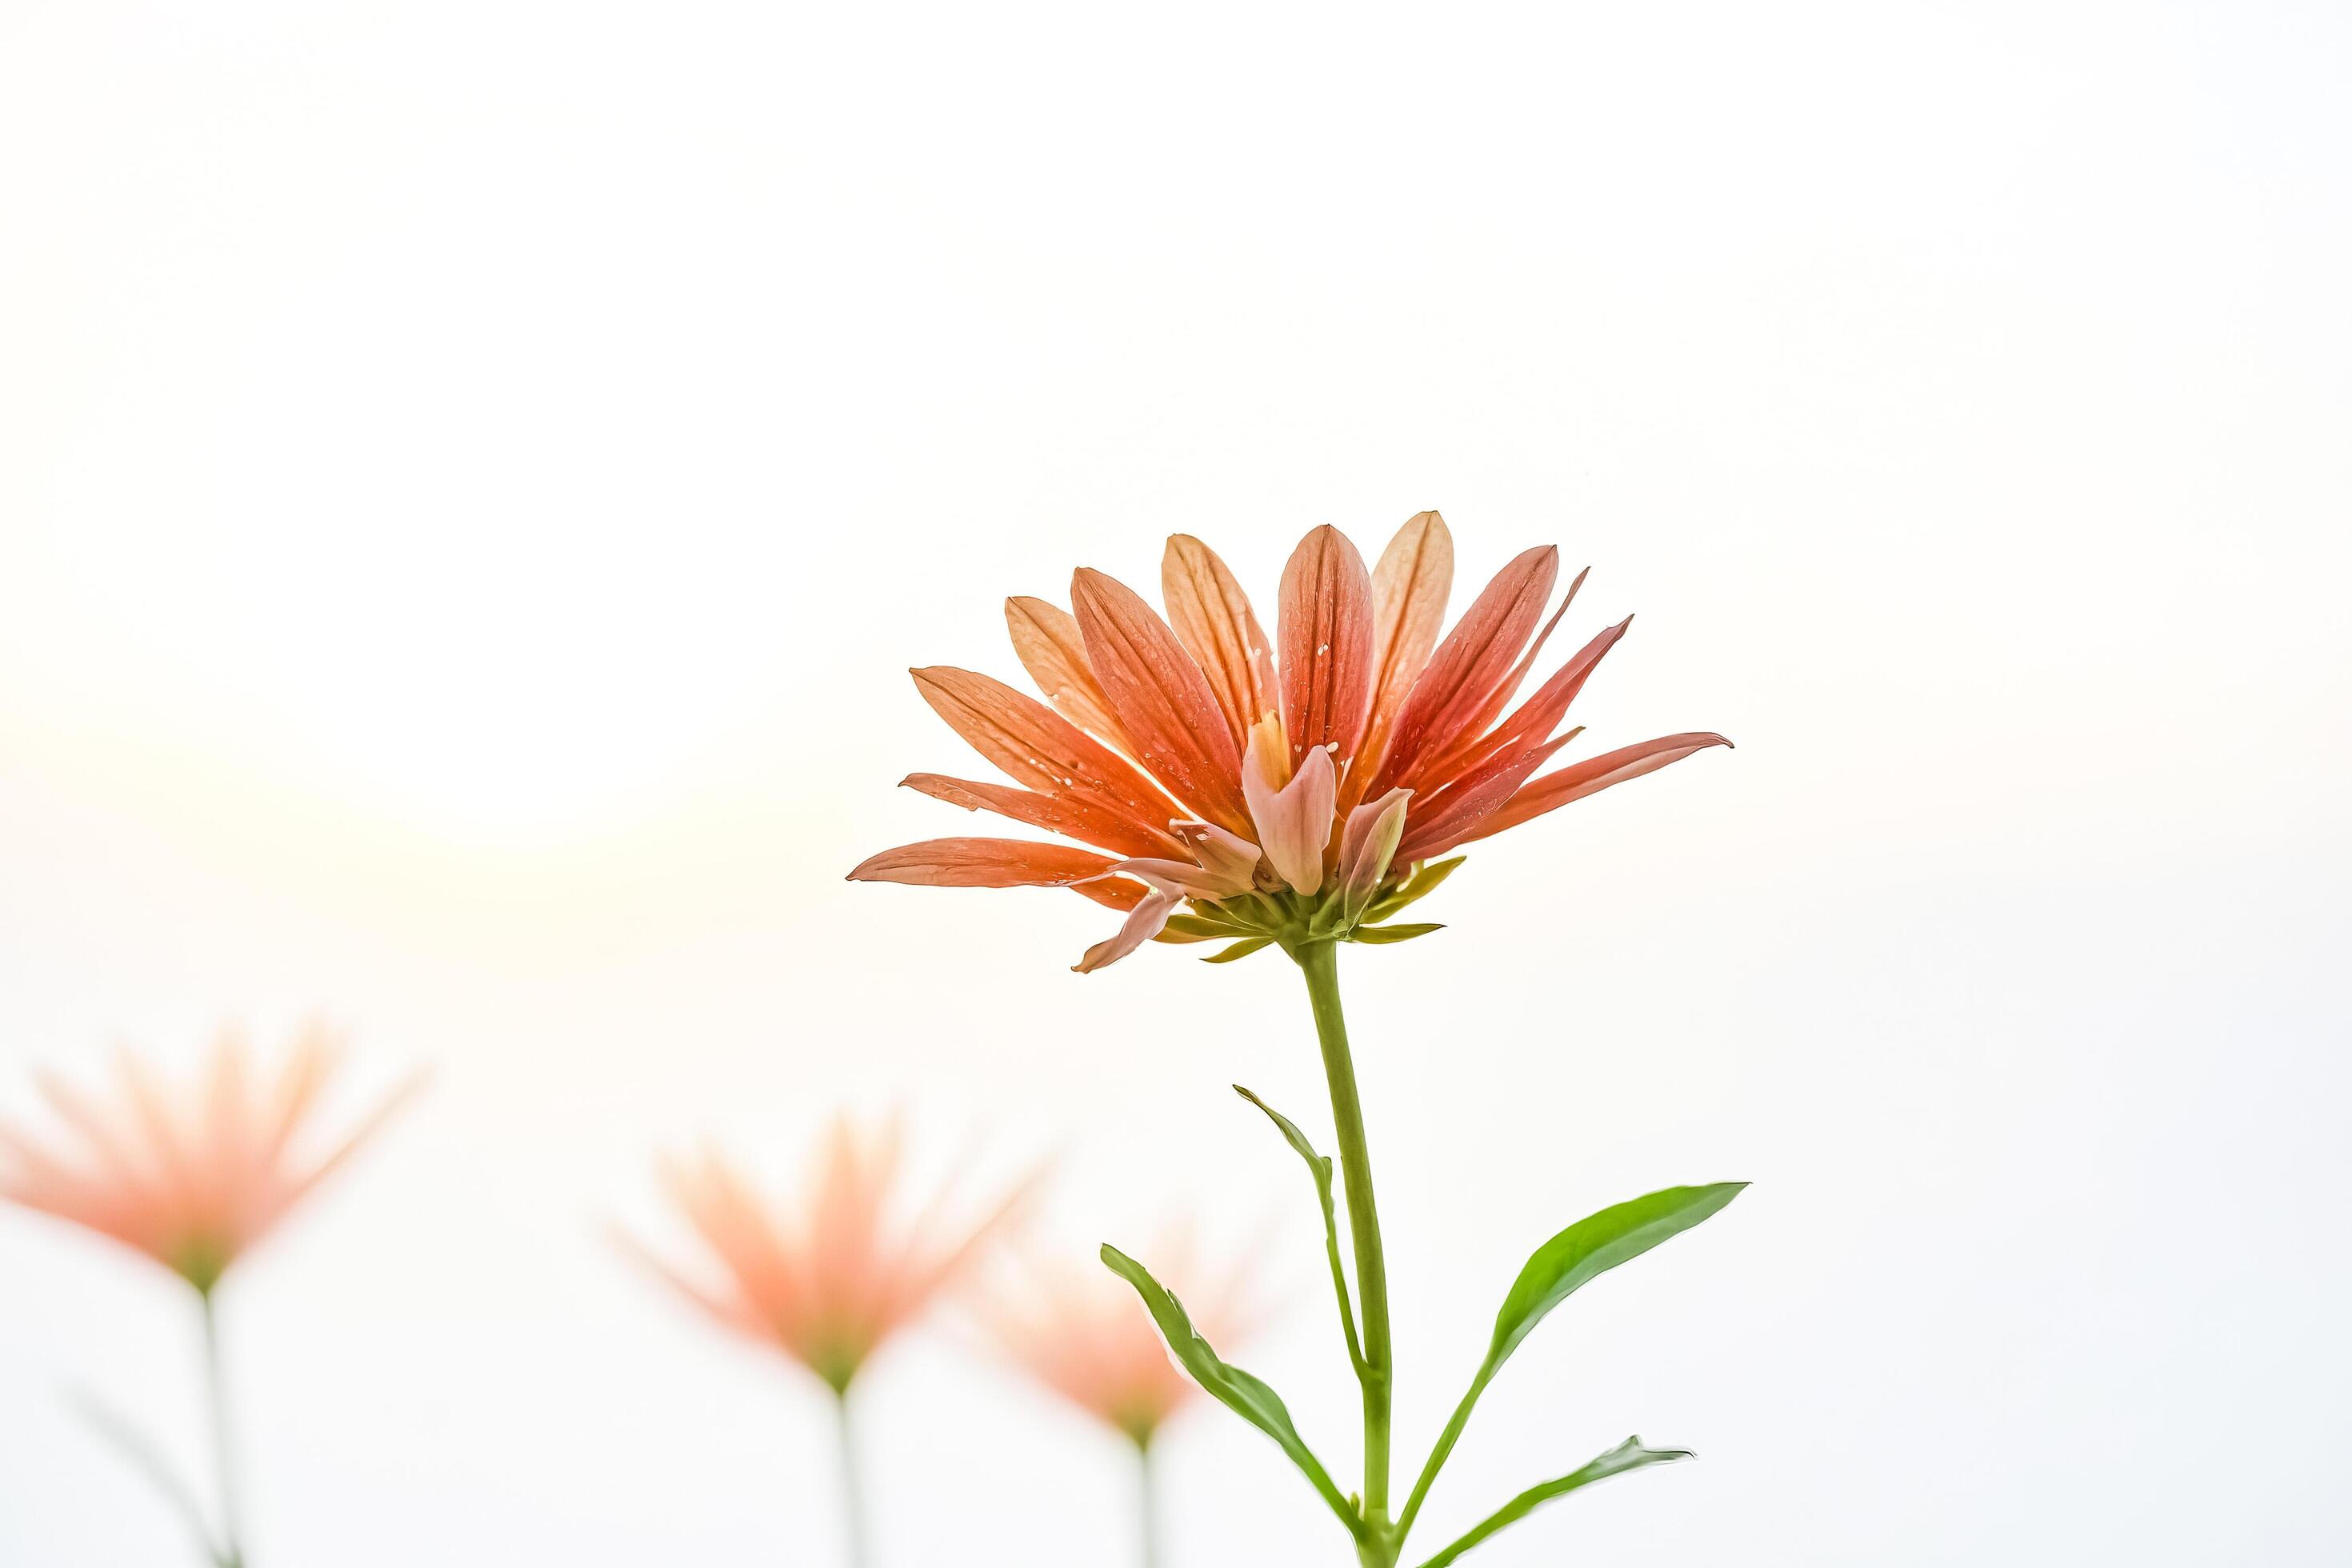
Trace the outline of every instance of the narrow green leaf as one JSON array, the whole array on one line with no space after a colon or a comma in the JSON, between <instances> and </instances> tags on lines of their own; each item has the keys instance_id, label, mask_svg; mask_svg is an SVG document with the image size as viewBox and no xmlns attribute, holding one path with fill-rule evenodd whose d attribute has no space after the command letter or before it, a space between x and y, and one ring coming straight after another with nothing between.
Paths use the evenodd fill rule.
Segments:
<instances>
[{"instance_id":1,"label":"narrow green leaf","mask_svg":"<svg viewBox=\"0 0 2352 1568\"><path fill-rule=\"evenodd\" d=\"M1223 1362L1194 1328L1180 1301L1155 1280L1142 1265L1106 1243L1099 1253L1105 1264L1137 1290L1178 1363L1210 1394L1276 1441L1356 1537L1363 1538L1365 1524L1298 1434L1283 1402L1270 1386L1248 1373Z\"/></svg>"},{"instance_id":2,"label":"narrow green leaf","mask_svg":"<svg viewBox=\"0 0 2352 1568\"><path fill-rule=\"evenodd\" d=\"M1265 1102L1251 1090L1236 1083L1234 1091L1271 1120L1295 1152L1305 1161L1315 1182L1326 1233L1327 1254L1350 1361L1360 1380L1366 1371L1340 1250L1336 1215L1333 1161L1319 1154L1297 1125Z\"/></svg>"},{"instance_id":3,"label":"narrow green leaf","mask_svg":"<svg viewBox=\"0 0 2352 1568\"><path fill-rule=\"evenodd\" d=\"M1364 925L1356 928L1351 936L1356 942L1378 944L1389 944L1404 942L1444 929L1441 923L1419 923L1391 926Z\"/></svg>"},{"instance_id":4,"label":"narrow green leaf","mask_svg":"<svg viewBox=\"0 0 2352 1568\"><path fill-rule=\"evenodd\" d=\"M1364 917L1371 921L1386 920L1435 889L1467 858L1465 855L1424 865L1398 888L1373 902Z\"/></svg>"},{"instance_id":5,"label":"narrow green leaf","mask_svg":"<svg viewBox=\"0 0 2352 1568\"><path fill-rule=\"evenodd\" d=\"M1241 937L1252 934L1248 929L1229 921L1194 913L1180 913L1170 916L1163 930L1196 940L1209 940L1220 937Z\"/></svg>"},{"instance_id":6,"label":"narrow green leaf","mask_svg":"<svg viewBox=\"0 0 2352 1568\"><path fill-rule=\"evenodd\" d=\"M1524 1492L1424 1563L1421 1568L1444 1568L1465 1552L1547 1502L1594 1482L1636 1469L1693 1458L1689 1451L1646 1448L1635 1436L1566 1476L1541 1484Z\"/></svg>"},{"instance_id":7,"label":"narrow green leaf","mask_svg":"<svg viewBox=\"0 0 2352 1568\"><path fill-rule=\"evenodd\" d=\"M1274 939L1269 937L1257 937L1235 942L1215 953L1206 956L1202 962L1213 963L1230 963L1248 956L1271 944Z\"/></svg>"},{"instance_id":8,"label":"narrow green leaf","mask_svg":"<svg viewBox=\"0 0 2352 1568\"><path fill-rule=\"evenodd\" d=\"M1498 1313L1485 1369L1486 1376L1501 1365L1538 1321L1570 1294L1593 1279L1696 1226L1727 1205L1747 1185L1746 1182L1668 1188L1603 1210L1561 1231L1535 1252L1511 1288Z\"/></svg>"}]
</instances>

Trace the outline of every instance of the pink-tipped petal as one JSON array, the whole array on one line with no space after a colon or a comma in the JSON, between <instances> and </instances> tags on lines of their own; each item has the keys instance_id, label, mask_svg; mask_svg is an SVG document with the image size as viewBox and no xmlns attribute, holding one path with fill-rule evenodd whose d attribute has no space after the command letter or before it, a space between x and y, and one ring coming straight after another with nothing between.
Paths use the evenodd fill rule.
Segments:
<instances>
[{"instance_id":1,"label":"pink-tipped petal","mask_svg":"<svg viewBox=\"0 0 2352 1568\"><path fill-rule=\"evenodd\" d=\"M1339 868L1343 889L1352 913L1360 911L1387 873L1402 840L1412 791L1399 787L1376 801L1360 805L1349 815L1342 833Z\"/></svg>"},{"instance_id":2,"label":"pink-tipped petal","mask_svg":"<svg viewBox=\"0 0 2352 1568\"><path fill-rule=\"evenodd\" d=\"M1371 694L1373 621L1370 577L1354 546L1337 530L1327 525L1312 530L1295 550L1283 574L1278 614L1282 706L1294 768L1314 749L1333 747L1342 766L1353 759L1362 738Z\"/></svg>"},{"instance_id":3,"label":"pink-tipped petal","mask_svg":"<svg viewBox=\"0 0 2352 1568\"><path fill-rule=\"evenodd\" d=\"M1143 767L1204 818L1238 832L1247 829L1247 816L1239 784L1240 752L1205 676L1164 622L1135 593L1104 574L1082 568L1073 578L1073 601L1090 663Z\"/></svg>"},{"instance_id":4,"label":"pink-tipped petal","mask_svg":"<svg viewBox=\"0 0 2352 1568\"><path fill-rule=\"evenodd\" d=\"M1732 744L1726 737L1709 732L1685 732L1625 747L1561 770L1524 785L1506 804L1454 841L1457 844L1492 836L1601 790L1656 770L1706 749Z\"/></svg>"},{"instance_id":5,"label":"pink-tipped petal","mask_svg":"<svg viewBox=\"0 0 2352 1568\"><path fill-rule=\"evenodd\" d=\"M1337 785L1330 752L1321 745L1309 750L1288 782L1276 786L1273 774L1282 759L1267 754L1281 744L1263 727L1255 732L1251 750L1244 766L1244 784L1264 857L1284 880L1302 895L1318 892L1324 878L1324 855L1334 818Z\"/></svg>"},{"instance_id":6,"label":"pink-tipped petal","mask_svg":"<svg viewBox=\"0 0 2352 1568\"><path fill-rule=\"evenodd\" d=\"M1066 886L1106 873L1114 866L1110 857L1066 846L987 837L960 837L928 840L887 850L867 858L851 872L848 879L943 887L1005 888L1024 886Z\"/></svg>"},{"instance_id":7,"label":"pink-tipped petal","mask_svg":"<svg viewBox=\"0 0 2352 1568\"><path fill-rule=\"evenodd\" d=\"M1248 728L1278 703L1274 651L1236 578L1213 551L1193 536L1180 534L1169 539L1162 567L1163 595L1171 628L1202 670L1237 746L1245 745Z\"/></svg>"},{"instance_id":8,"label":"pink-tipped petal","mask_svg":"<svg viewBox=\"0 0 2352 1568\"><path fill-rule=\"evenodd\" d=\"M1190 847L1202 868L1227 890L1213 897L1252 890L1261 856L1260 847L1247 839L1208 823L1175 823L1171 829Z\"/></svg>"},{"instance_id":9,"label":"pink-tipped petal","mask_svg":"<svg viewBox=\"0 0 2352 1568\"><path fill-rule=\"evenodd\" d=\"M1160 933L1180 900L1175 895L1154 889L1133 909L1117 934L1088 948L1074 969L1080 973L1094 972L1131 953Z\"/></svg>"}]
</instances>

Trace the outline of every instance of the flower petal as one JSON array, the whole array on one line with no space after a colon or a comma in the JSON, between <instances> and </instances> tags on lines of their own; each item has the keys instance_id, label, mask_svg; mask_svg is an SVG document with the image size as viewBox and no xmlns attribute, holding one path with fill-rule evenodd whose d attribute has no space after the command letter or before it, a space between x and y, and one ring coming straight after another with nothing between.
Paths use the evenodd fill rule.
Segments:
<instances>
[{"instance_id":1,"label":"flower petal","mask_svg":"<svg viewBox=\"0 0 2352 1568\"><path fill-rule=\"evenodd\" d=\"M1328 525L1312 530L1295 550L1283 574L1279 600L1280 672L1283 711L1294 769L1314 749L1336 745L1336 760L1343 766L1353 759L1363 735L1371 693L1373 624L1370 579L1355 547L1337 530Z\"/></svg>"},{"instance_id":2,"label":"flower petal","mask_svg":"<svg viewBox=\"0 0 2352 1568\"><path fill-rule=\"evenodd\" d=\"M1480 748L1481 742L1509 703L1577 595L1591 570L1580 570L1549 618L1545 621L1513 668L1457 730L1452 744L1424 750L1412 769L1412 782L1425 790L1434 787L1439 779L1458 776L1466 770L1465 755Z\"/></svg>"},{"instance_id":3,"label":"flower petal","mask_svg":"<svg viewBox=\"0 0 2352 1568\"><path fill-rule=\"evenodd\" d=\"M1436 643L1450 592L1454 552L1449 531L1436 510L1418 513L1403 525L1383 551L1372 572L1373 626L1371 699L1365 731L1343 789L1341 806L1349 810L1363 797L1386 752L1398 719Z\"/></svg>"},{"instance_id":4,"label":"flower petal","mask_svg":"<svg viewBox=\"0 0 2352 1568\"><path fill-rule=\"evenodd\" d=\"M1252 890L1260 857L1260 847L1247 839L1208 823L1177 823L1171 829L1189 846L1201 867L1234 892Z\"/></svg>"},{"instance_id":5,"label":"flower petal","mask_svg":"<svg viewBox=\"0 0 2352 1568\"><path fill-rule=\"evenodd\" d=\"M1262 726L1254 732L1252 747L1244 765L1244 786L1265 858L1289 886L1308 896L1318 891L1324 879L1324 854L1333 826L1337 783L1330 752L1324 746L1310 748L1288 783L1276 786L1272 771L1284 761L1278 753L1285 742Z\"/></svg>"},{"instance_id":6,"label":"flower petal","mask_svg":"<svg viewBox=\"0 0 2352 1568\"><path fill-rule=\"evenodd\" d=\"M1180 534L1169 539L1162 566L1163 598L1172 631L1202 668L1237 747L1245 746L1248 728L1278 703L1273 649L1235 577L1213 551L1193 536Z\"/></svg>"},{"instance_id":7,"label":"flower petal","mask_svg":"<svg viewBox=\"0 0 2352 1568\"><path fill-rule=\"evenodd\" d=\"M988 809L1019 822L1065 835L1122 856L1136 856L1173 853L1179 842L1165 832L1149 831L1137 826L1129 816L1077 797L1044 795L1011 786L919 772L901 781L902 785L970 810Z\"/></svg>"},{"instance_id":8,"label":"flower petal","mask_svg":"<svg viewBox=\"0 0 2352 1568\"><path fill-rule=\"evenodd\" d=\"M1394 738L1371 788L1381 790L1403 781L1423 753L1442 753L1459 739L1506 679L1539 620L1558 571L1558 550L1547 545L1524 552L1497 574L1429 659L1398 720Z\"/></svg>"},{"instance_id":9,"label":"flower petal","mask_svg":"<svg viewBox=\"0 0 2352 1568\"><path fill-rule=\"evenodd\" d=\"M1076 725L1123 748L1129 745L1114 717L1108 698L1087 664L1083 639L1074 617L1057 605L1034 596L1014 596L1005 601L1005 619L1016 657L1051 704Z\"/></svg>"},{"instance_id":10,"label":"flower petal","mask_svg":"<svg viewBox=\"0 0 2352 1568\"><path fill-rule=\"evenodd\" d=\"M868 858L849 874L848 879L928 886L999 888L1027 886L1065 886L1108 872L1113 865L1111 857L1066 846L1020 840L982 837L953 837L924 841L887 850Z\"/></svg>"},{"instance_id":11,"label":"flower petal","mask_svg":"<svg viewBox=\"0 0 2352 1568\"><path fill-rule=\"evenodd\" d=\"M1349 815L1341 837L1339 870L1350 917L1360 914L1390 868L1400 845L1412 791L1399 787L1378 800L1359 806Z\"/></svg>"},{"instance_id":12,"label":"flower petal","mask_svg":"<svg viewBox=\"0 0 2352 1568\"><path fill-rule=\"evenodd\" d=\"M1463 841L1474 827L1507 802L1531 775L1580 732L1574 730L1562 736L1495 756L1427 800L1427 810L1413 814L1396 856L1409 863L1437 855Z\"/></svg>"},{"instance_id":13,"label":"flower petal","mask_svg":"<svg viewBox=\"0 0 2352 1568\"><path fill-rule=\"evenodd\" d=\"M1142 767L1203 817L1231 830L1246 832L1248 818L1239 783L1240 752L1200 668L1163 621L1133 592L1100 572L1081 568L1073 578L1073 602L1090 662Z\"/></svg>"},{"instance_id":14,"label":"flower petal","mask_svg":"<svg viewBox=\"0 0 2352 1568\"><path fill-rule=\"evenodd\" d=\"M1602 630L1547 680L1536 694L1491 731L1456 749L1444 764L1427 764L1415 770L1423 778L1423 788L1433 789L1478 769L1498 753L1547 740L1601 660L1625 634L1633 617Z\"/></svg>"},{"instance_id":15,"label":"flower petal","mask_svg":"<svg viewBox=\"0 0 2352 1568\"><path fill-rule=\"evenodd\" d=\"M1088 948L1074 969L1082 973L1102 968L1129 954L1157 935L1180 900L1173 895L1155 889L1136 905L1117 934Z\"/></svg>"},{"instance_id":16,"label":"flower petal","mask_svg":"<svg viewBox=\"0 0 2352 1568\"><path fill-rule=\"evenodd\" d=\"M1009 777L1038 793L1085 803L1125 817L1143 831L1157 834L1178 811L1161 790L1133 765L1034 699L988 677L948 667L930 667L911 672L924 699L963 738Z\"/></svg>"},{"instance_id":17,"label":"flower petal","mask_svg":"<svg viewBox=\"0 0 2352 1568\"><path fill-rule=\"evenodd\" d=\"M1683 732L1622 748L1568 767L1525 785L1502 806L1453 841L1459 844L1487 837L1517 826L1567 804L1664 766L1711 747L1732 745L1727 738L1711 732Z\"/></svg>"}]
</instances>

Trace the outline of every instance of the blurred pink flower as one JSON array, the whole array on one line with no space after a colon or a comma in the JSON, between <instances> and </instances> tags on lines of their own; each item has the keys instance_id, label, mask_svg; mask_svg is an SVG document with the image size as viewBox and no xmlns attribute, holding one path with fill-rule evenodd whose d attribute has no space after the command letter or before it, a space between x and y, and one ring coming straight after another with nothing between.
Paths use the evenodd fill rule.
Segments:
<instances>
[{"instance_id":1,"label":"blurred pink flower","mask_svg":"<svg viewBox=\"0 0 2352 1568\"><path fill-rule=\"evenodd\" d=\"M422 1083L420 1076L386 1099L352 1131L326 1151L300 1158L293 1149L341 1054L339 1037L316 1024L303 1029L273 1079L257 1081L247 1044L238 1030L223 1029L194 1082L173 1086L128 1052L118 1059L119 1098L111 1107L98 1102L51 1072L37 1075L40 1090L82 1146L71 1155L60 1153L0 1123L0 1197L86 1227L151 1257L208 1296L226 1271L394 1113Z\"/></svg>"},{"instance_id":2,"label":"blurred pink flower","mask_svg":"<svg viewBox=\"0 0 2352 1568\"><path fill-rule=\"evenodd\" d=\"M903 1174L902 1137L895 1120L878 1130L862 1131L845 1116L832 1122L798 1215L788 1215L768 1202L721 1152L708 1147L694 1158L663 1161L664 1184L719 1267L719 1282L701 1284L624 1237L625 1243L689 1299L726 1326L793 1356L839 1394L880 1345L921 1311L1017 1213L1034 1187L1035 1177L1016 1185L978 1221L950 1222L955 1183L942 1189L912 1217L900 1221L890 1210Z\"/></svg>"},{"instance_id":3,"label":"blurred pink flower","mask_svg":"<svg viewBox=\"0 0 2352 1568\"><path fill-rule=\"evenodd\" d=\"M1083 1268L1030 1260L1026 1290L1003 1289L991 1294L981 1308L984 1323L1002 1351L1034 1380L1146 1448L1169 1415L1200 1394L1200 1386L1176 1366L1151 1319L1131 1288L1097 1266ZM1152 1249L1154 1267L1182 1300L1197 1330L1222 1352L1250 1331L1257 1317L1245 1304L1244 1263L1217 1272L1204 1269L1188 1235L1179 1231Z\"/></svg>"}]
</instances>

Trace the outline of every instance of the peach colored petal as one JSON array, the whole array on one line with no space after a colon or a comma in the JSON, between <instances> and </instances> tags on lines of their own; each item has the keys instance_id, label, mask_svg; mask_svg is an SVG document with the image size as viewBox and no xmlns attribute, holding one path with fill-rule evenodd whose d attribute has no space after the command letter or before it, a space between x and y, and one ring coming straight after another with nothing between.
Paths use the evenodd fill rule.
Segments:
<instances>
[{"instance_id":1,"label":"peach colored petal","mask_svg":"<svg viewBox=\"0 0 2352 1568\"><path fill-rule=\"evenodd\" d=\"M1312 749L1328 747L1340 767L1351 762L1362 739L1371 698L1373 622L1371 581L1354 545L1328 524L1311 531L1293 552L1282 576L1278 613L1283 711L1294 769Z\"/></svg>"},{"instance_id":2,"label":"peach colored petal","mask_svg":"<svg viewBox=\"0 0 2352 1568\"><path fill-rule=\"evenodd\" d=\"M901 781L902 785L969 810L991 810L1013 820L1062 834L1119 855L1148 855L1172 851L1178 845L1170 835L1139 827L1127 814L1109 810L1083 798L1044 795L1013 787L930 773L914 773Z\"/></svg>"},{"instance_id":3,"label":"peach colored petal","mask_svg":"<svg viewBox=\"0 0 2352 1568\"><path fill-rule=\"evenodd\" d=\"M1119 876L1082 879L1069 885L1069 890L1108 908L1124 913L1134 909L1150 890L1143 884Z\"/></svg>"},{"instance_id":4,"label":"peach colored petal","mask_svg":"<svg viewBox=\"0 0 2352 1568\"><path fill-rule=\"evenodd\" d=\"M1155 888L1139 901L1115 935L1089 947L1074 968L1076 973L1091 973L1129 955L1159 934L1181 900L1175 894Z\"/></svg>"},{"instance_id":5,"label":"peach colored petal","mask_svg":"<svg viewBox=\"0 0 2352 1568\"><path fill-rule=\"evenodd\" d=\"M1022 840L979 837L957 837L929 840L887 850L869 858L849 874L849 879L932 886L996 888L1028 886L1065 886L1109 871L1113 863L1108 856L1065 846Z\"/></svg>"},{"instance_id":6,"label":"peach colored petal","mask_svg":"<svg viewBox=\"0 0 2352 1568\"><path fill-rule=\"evenodd\" d=\"M1203 870L1237 892L1252 889L1261 857L1259 847L1247 839L1207 823L1189 822L1171 824L1171 830L1192 851L1193 857Z\"/></svg>"},{"instance_id":7,"label":"peach colored petal","mask_svg":"<svg viewBox=\"0 0 2352 1568\"><path fill-rule=\"evenodd\" d=\"M1223 562L1204 542L1181 533L1169 539L1162 564L1163 596L1171 630L1202 668L1237 747L1245 745L1249 727L1278 703L1275 658L1271 646L1240 585Z\"/></svg>"},{"instance_id":8,"label":"peach colored petal","mask_svg":"<svg viewBox=\"0 0 2352 1568\"><path fill-rule=\"evenodd\" d=\"M1112 713L1109 701L1087 664L1083 637L1071 614L1044 599L1017 595L1005 602L1005 618L1016 656L1048 700L1075 724L1123 749L1132 750Z\"/></svg>"},{"instance_id":9,"label":"peach colored petal","mask_svg":"<svg viewBox=\"0 0 2352 1568\"><path fill-rule=\"evenodd\" d=\"M1239 752L1204 674L1166 624L1133 592L1100 572L1082 569L1073 577L1073 603L1089 660L1144 768L1202 817L1234 831L1247 831L1247 817L1239 785Z\"/></svg>"},{"instance_id":10,"label":"peach colored petal","mask_svg":"<svg viewBox=\"0 0 2352 1568\"><path fill-rule=\"evenodd\" d=\"M1376 801L1360 805L1349 815L1342 834L1338 869L1351 916L1361 913L1391 865L1402 840L1412 791L1399 787Z\"/></svg>"},{"instance_id":11,"label":"peach colored petal","mask_svg":"<svg viewBox=\"0 0 2352 1568\"><path fill-rule=\"evenodd\" d=\"M1408 863L1436 856L1462 841L1475 826L1510 798L1521 784L1579 733L1573 731L1558 738L1496 755L1426 800L1427 810L1413 814L1396 855Z\"/></svg>"},{"instance_id":12,"label":"peach colored petal","mask_svg":"<svg viewBox=\"0 0 2352 1568\"><path fill-rule=\"evenodd\" d=\"M1523 552L1499 572L1433 654L1400 715L1389 752L1371 788L1381 790L1406 781L1423 752L1441 753L1462 735L1508 675L1541 616L1559 567L1557 549L1545 545Z\"/></svg>"},{"instance_id":13,"label":"peach colored petal","mask_svg":"<svg viewBox=\"0 0 2352 1568\"><path fill-rule=\"evenodd\" d=\"M1706 749L1732 744L1723 736L1708 732L1684 732L1625 747L1556 772L1522 787L1506 804L1454 840L1458 843L1471 842L1511 828L1571 802L1660 768Z\"/></svg>"},{"instance_id":14,"label":"peach colored petal","mask_svg":"<svg viewBox=\"0 0 2352 1568\"><path fill-rule=\"evenodd\" d=\"M1329 749L1319 745L1307 750L1295 774L1277 786L1273 773L1285 764L1284 742L1263 725L1254 731L1250 752L1244 764L1244 786L1265 858L1292 889L1308 896L1319 891L1324 877L1324 853L1333 828L1337 783Z\"/></svg>"},{"instance_id":15,"label":"peach colored petal","mask_svg":"<svg viewBox=\"0 0 2352 1568\"><path fill-rule=\"evenodd\" d=\"M1386 546L1372 572L1373 626L1371 699L1364 736L1343 786L1341 809L1350 809L1363 798L1388 750L1395 724L1438 639L1454 572L1454 548L1449 531L1437 512L1430 510L1410 519Z\"/></svg>"},{"instance_id":16,"label":"peach colored petal","mask_svg":"<svg viewBox=\"0 0 2352 1568\"><path fill-rule=\"evenodd\" d=\"M973 747L1015 782L1041 794L1075 800L1127 817L1140 829L1155 832L1175 813L1171 800L1158 785L1124 759L1041 703L988 677L947 667L930 667L911 672L925 700Z\"/></svg>"},{"instance_id":17,"label":"peach colored petal","mask_svg":"<svg viewBox=\"0 0 2352 1568\"><path fill-rule=\"evenodd\" d=\"M1547 680L1530 699L1490 732L1456 750L1444 766L1423 770L1431 775L1423 786L1433 790L1479 767L1496 755L1541 742L1551 734L1602 658L1620 641L1630 626L1632 617L1601 631Z\"/></svg>"}]
</instances>

